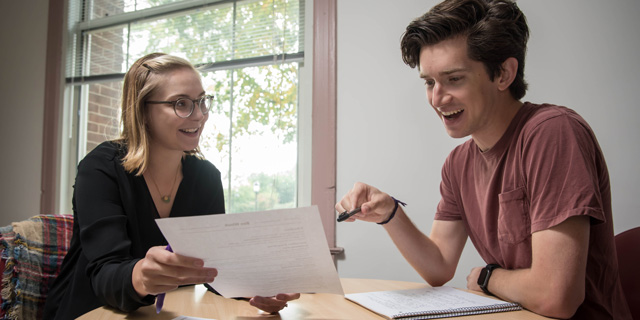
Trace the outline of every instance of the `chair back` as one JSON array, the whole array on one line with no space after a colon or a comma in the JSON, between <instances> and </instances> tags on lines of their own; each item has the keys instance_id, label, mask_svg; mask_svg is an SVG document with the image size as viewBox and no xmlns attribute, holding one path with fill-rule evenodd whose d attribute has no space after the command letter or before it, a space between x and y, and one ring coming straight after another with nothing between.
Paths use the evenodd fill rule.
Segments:
<instances>
[{"instance_id":1,"label":"chair back","mask_svg":"<svg viewBox=\"0 0 640 320\"><path fill-rule=\"evenodd\" d=\"M640 264L640 226L623 232L615 236L615 242L618 260L620 278L625 296L630 310L632 314L633 319L640 319L640 273L638 273L638 267Z\"/></svg>"},{"instance_id":2,"label":"chair back","mask_svg":"<svg viewBox=\"0 0 640 320\"><path fill-rule=\"evenodd\" d=\"M0 246L1 258L0 265L2 270L0 319L14 319L21 320L42 319L44 306L49 288L59 273L61 264L68 250L73 230L73 215L39 215L26 220L12 223L11 225L0 228Z\"/></svg>"}]
</instances>

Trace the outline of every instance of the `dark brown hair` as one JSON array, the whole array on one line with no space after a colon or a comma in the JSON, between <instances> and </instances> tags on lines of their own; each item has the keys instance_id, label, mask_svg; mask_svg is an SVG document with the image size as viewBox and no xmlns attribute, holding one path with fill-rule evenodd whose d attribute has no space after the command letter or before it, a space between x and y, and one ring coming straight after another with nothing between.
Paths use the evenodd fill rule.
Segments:
<instances>
[{"instance_id":1,"label":"dark brown hair","mask_svg":"<svg viewBox=\"0 0 640 320\"><path fill-rule=\"evenodd\" d=\"M412 21L407 27L401 39L401 48L403 61L412 68L419 67L419 60L421 49L425 46L433 45L445 40L460 36L467 37L467 49L469 58L483 63L491 80L501 73L501 65L507 58L512 57L516 58L518 62L518 69L514 80L509 89L513 97L518 100L525 96L527 85L524 79L524 73L526 46L529 36L529 31L525 16L514 2L509 0L445 0L420 17Z\"/></svg>"}]
</instances>

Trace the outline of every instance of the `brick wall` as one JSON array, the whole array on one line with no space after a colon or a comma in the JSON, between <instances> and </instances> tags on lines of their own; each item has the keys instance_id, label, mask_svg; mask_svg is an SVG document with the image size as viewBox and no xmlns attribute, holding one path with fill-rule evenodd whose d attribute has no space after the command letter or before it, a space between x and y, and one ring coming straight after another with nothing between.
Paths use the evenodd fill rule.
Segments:
<instances>
[{"instance_id":1,"label":"brick wall","mask_svg":"<svg viewBox=\"0 0 640 320\"><path fill-rule=\"evenodd\" d=\"M86 151L90 151L103 141L117 138L119 134L120 108L122 81L114 81L105 83L92 84L88 85L88 100ZM90 31L85 38L88 42L89 52L87 59L88 73L91 75L124 73L126 55L125 48L127 31L124 26L102 30ZM123 11L121 6L115 5L113 1L95 1L91 17L97 18L119 13Z\"/></svg>"}]
</instances>

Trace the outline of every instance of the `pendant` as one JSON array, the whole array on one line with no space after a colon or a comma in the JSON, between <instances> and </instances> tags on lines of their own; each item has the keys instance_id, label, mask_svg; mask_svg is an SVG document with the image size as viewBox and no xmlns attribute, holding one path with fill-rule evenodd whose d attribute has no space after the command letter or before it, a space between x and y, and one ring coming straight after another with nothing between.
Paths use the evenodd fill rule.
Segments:
<instances>
[{"instance_id":1,"label":"pendant","mask_svg":"<svg viewBox=\"0 0 640 320\"><path fill-rule=\"evenodd\" d=\"M168 203L171 201L171 197L168 195L164 196L162 196L161 199L163 202Z\"/></svg>"}]
</instances>

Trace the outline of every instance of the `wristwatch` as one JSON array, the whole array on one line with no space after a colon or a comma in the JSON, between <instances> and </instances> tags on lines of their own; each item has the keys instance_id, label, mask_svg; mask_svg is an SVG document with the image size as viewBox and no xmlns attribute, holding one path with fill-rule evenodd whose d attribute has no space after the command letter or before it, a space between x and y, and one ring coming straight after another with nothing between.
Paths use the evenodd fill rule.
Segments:
<instances>
[{"instance_id":1,"label":"wristwatch","mask_svg":"<svg viewBox=\"0 0 640 320\"><path fill-rule=\"evenodd\" d=\"M488 284L493 270L501 267L497 264L488 264L486 267L481 270L477 283L484 292L489 295L493 295L488 289Z\"/></svg>"}]
</instances>

